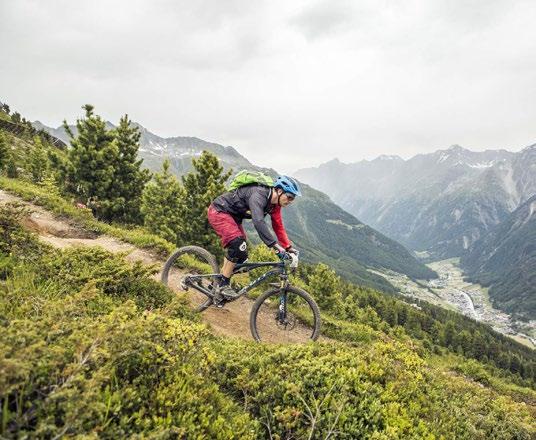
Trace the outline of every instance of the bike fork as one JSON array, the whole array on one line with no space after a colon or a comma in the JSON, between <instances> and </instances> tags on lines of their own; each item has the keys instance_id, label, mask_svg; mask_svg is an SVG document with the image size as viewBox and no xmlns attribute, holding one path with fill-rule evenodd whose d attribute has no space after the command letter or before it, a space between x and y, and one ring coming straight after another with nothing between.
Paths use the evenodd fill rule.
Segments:
<instances>
[{"instance_id":1,"label":"bike fork","mask_svg":"<svg viewBox=\"0 0 536 440\"><path fill-rule=\"evenodd\" d=\"M279 303L277 319L279 323L284 324L286 323L287 313L287 295L286 291L283 291L280 296L279 299Z\"/></svg>"},{"instance_id":2,"label":"bike fork","mask_svg":"<svg viewBox=\"0 0 536 440\"><path fill-rule=\"evenodd\" d=\"M286 323L287 313L287 291L286 289L288 285L288 279L284 278L281 282L279 301L278 314L277 318L279 322L283 324Z\"/></svg>"}]
</instances>

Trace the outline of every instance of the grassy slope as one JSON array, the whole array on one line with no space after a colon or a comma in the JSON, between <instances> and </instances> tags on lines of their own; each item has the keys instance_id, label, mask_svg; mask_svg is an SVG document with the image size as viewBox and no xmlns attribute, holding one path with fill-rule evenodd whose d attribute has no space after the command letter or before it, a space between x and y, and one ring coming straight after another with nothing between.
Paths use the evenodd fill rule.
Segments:
<instances>
[{"instance_id":1,"label":"grassy slope","mask_svg":"<svg viewBox=\"0 0 536 440\"><path fill-rule=\"evenodd\" d=\"M337 428L366 438L374 433L379 438L437 438L457 432L457 438L527 438L535 432L531 420L536 399L533 392L498 379L487 382L483 390L480 368L466 367L455 372L460 361L447 361L440 357L439 366L428 362L420 345L404 336L397 337L389 336L364 324L342 322L328 316L323 316L325 333L346 342L328 346L319 344L308 347L283 347L279 349L240 342L213 340L207 333L195 338L194 348L207 351L210 362L196 370L196 374L205 374L216 369L221 373L208 383L224 394L201 392L189 383L184 388L194 390L209 408L222 408L211 401L212 395L244 409L236 413L221 410L227 424L237 424L236 428L264 437L268 428L284 436L290 433L308 433L316 404L319 408L318 429L325 434L336 419L341 421ZM76 209L68 202L26 182L3 178L0 182L1 187L62 215L72 218L90 230L111 235L140 247L162 254L169 252L173 246L141 229L128 230L98 222L86 211ZM199 332L193 325L187 322L181 331ZM141 312L132 310L123 312L132 320ZM133 343L140 343L146 335L134 334ZM188 342L173 336L170 345ZM354 412L346 412L338 403L353 408ZM96 400L106 398L105 387ZM474 412L463 418L457 416L467 411ZM47 329L47 324L37 322L42 330ZM36 322L30 315L20 317ZM156 344L163 335L157 332ZM503 417L508 417L508 423L502 423ZM65 326L70 326L68 313ZM333 399L334 389L339 397ZM445 401L449 401L448 407L443 407ZM471 378L469 383L463 376ZM136 321L143 328L142 321Z\"/></svg>"}]
</instances>

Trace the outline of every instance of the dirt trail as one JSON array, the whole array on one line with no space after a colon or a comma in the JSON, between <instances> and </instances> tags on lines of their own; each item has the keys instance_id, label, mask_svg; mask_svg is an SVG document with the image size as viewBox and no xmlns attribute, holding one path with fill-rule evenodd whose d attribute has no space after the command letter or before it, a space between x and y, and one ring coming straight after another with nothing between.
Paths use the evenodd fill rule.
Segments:
<instances>
[{"instance_id":1,"label":"dirt trail","mask_svg":"<svg viewBox=\"0 0 536 440\"><path fill-rule=\"evenodd\" d=\"M18 202L23 204L31 210L31 215L24 220L24 226L37 234L41 240L57 248L66 248L72 246L99 246L113 253L124 252L129 254L125 258L130 261L141 261L145 264L157 264L160 268L164 262L147 251L139 249L132 245L106 235L96 235L85 230L70 219L57 217L41 207L27 202L0 189L0 203ZM203 320L216 335L252 340L249 325L249 316L253 301L247 298L243 297L220 308L211 307L202 313ZM287 342L301 341L308 332L307 328L300 326L291 333ZM182 273L178 270L173 270L170 276L170 285L174 286L174 290L181 291L177 285ZM160 281L160 272L153 277ZM328 340L321 336L320 340Z\"/></svg>"}]
</instances>

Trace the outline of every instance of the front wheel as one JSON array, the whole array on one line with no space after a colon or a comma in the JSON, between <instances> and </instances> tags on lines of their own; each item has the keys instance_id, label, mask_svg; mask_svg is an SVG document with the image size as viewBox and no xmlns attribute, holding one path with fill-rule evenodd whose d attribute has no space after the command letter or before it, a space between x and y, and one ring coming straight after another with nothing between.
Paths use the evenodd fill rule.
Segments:
<instances>
[{"instance_id":1,"label":"front wheel","mask_svg":"<svg viewBox=\"0 0 536 440\"><path fill-rule=\"evenodd\" d=\"M189 299L194 309L199 312L203 311L213 303L212 298L212 293L208 296L202 293L203 290L211 293L214 283L218 281L219 268L215 257L209 251L197 246L186 246L180 248L171 254L164 266L161 276L161 282L173 289L190 290Z\"/></svg>"},{"instance_id":2,"label":"front wheel","mask_svg":"<svg viewBox=\"0 0 536 440\"><path fill-rule=\"evenodd\" d=\"M252 307L250 318L250 327L253 338L258 341L271 342L300 343L317 340L320 333L320 312L315 300L305 291L292 285L284 289L278 288L272 289L259 296Z\"/></svg>"}]
</instances>

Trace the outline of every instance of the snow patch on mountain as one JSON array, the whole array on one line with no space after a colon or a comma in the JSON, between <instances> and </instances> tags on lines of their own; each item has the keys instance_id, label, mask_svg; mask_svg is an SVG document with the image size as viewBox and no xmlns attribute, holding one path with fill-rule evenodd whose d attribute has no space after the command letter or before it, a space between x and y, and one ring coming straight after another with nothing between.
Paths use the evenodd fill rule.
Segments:
<instances>
[{"instance_id":1,"label":"snow patch on mountain","mask_svg":"<svg viewBox=\"0 0 536 440\"><path fill-rule=\"evenodd\" d=\"M536 210L536 201L534 201L530 204L529 208L529 212L528 217L530 218Z\"/></svg>"},{"instance_id":2,"label":"snow patch on mountain","mask_svg":"<svg viewBox=\"0 0 536 440\"><path fill-rule=\"evenodd\" d=\"M489 168L493 166L497 161L495 160L493 160L488 162L484 162L473 164L467 164L469 167L479 169Z\"/></svg>"}]
</instances>

